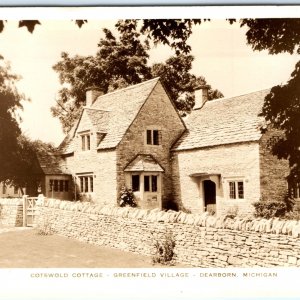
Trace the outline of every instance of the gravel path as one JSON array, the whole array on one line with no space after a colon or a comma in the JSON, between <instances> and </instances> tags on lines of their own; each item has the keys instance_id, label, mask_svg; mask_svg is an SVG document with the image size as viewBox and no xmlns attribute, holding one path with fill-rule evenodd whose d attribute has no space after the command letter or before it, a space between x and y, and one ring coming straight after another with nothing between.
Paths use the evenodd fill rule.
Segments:
<instances>
[{"instance_id":1,"label":"gravel path","mask_svg":"<svg viewBox=\"0 0 300 300\"><path fill-rule=\"evenodd\" d=\"M0 225L0 234L3 233L15 231L21 231L28 230L32 230L32 227L16 227L6 226Z\"/></svg>"}]
</instances>

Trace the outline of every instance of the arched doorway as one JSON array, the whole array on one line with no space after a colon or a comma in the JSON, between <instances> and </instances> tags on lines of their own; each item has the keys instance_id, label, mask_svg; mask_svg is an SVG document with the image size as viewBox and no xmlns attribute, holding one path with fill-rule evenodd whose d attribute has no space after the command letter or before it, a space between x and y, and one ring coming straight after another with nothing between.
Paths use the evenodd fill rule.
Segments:
<instances>
[{"instance_id":1,"label":"arched doorway","mask_svg":"<svg viewBox=\"0 0 300 300\"><path fill-rule=\"evenodd\" d=\"M204 180L203 183L204 197L204 201L205 211L214 212L216 212L216 185L213 181L209 180Z\"/></svg>"}]
</instances>

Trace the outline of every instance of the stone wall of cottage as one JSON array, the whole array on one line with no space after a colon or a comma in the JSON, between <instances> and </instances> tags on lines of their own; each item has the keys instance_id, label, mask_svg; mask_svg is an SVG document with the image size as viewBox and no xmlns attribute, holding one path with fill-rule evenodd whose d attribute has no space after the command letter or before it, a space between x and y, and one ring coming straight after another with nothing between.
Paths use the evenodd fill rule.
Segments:
<instances>
[{"instance_id":1,"label":"stone wall of cottage","mask_svg":"<svg viewBox=\"0 0 300 300\"><path fill-rule=\"evenodd\" d=\"M193 212L199 213L204 211L204 201L203 180L211 180L215 182L216 186L216 208L218 216L232 211L236 212L240 215L247 215L253 212L253 208L252 203L259 200L260 196L259 159L259 144L254 142L252 143L234 144L200 149L196 149L185 151L174 151L172 159L173 173L173 181L174 199L180 209L187 209ZM244 181L244 199L229 199L229 187L228 180L238 180L240 179ZM218 174L214 176L191 177L190 174L201 173Z\"/></svg>"},{"instance_id":2,"label":"stone wall of cottage","mask_svg":"<svg viewBox=\"0 0 300 300\"><path fill-rule=\"evenodd\" d=\"M86 174L93 174L94 188L94 192L79 195L83 200L90 201L95 201L101 204L115 204L117 197L116 168L116 150L107 150L97 151L97 139L96 132L93 132L93 127L88 117L84 112L76 134L74 138L75 140L75 148L74 155L66 157L65 160L66 165L71 172L73 176L76 176L76 188L77 192L80 190L79 185L80 187L78 176ZM91 149L87 151L82 151L81 138L80 133L91 129Z\"/></svg>"},{"instance_id":3,"label":"stone wall of cottage","mask_svg":"<svg viewBox=\"0 0 300 300\"><path fill-rule=\"evenodd\" d=\"M260 141L260 176L261 192L261 196L262 200L271 200L282 201L284 198L288 190L287 182L285 178L289 173L289 168L288 161L283 159L279 160L276 156L272 155L271 150L269 139L275 139L282 134L277 131L271 130L264 133Z\"/></svg>"},{"instance_id":4,"label":"stone wall of cottage","mask_svg":"<svg viewBox=\"0 0 300 300\"><path fill-rule=\"evenodd\" d=\"M9 226L23 226L23 199L19 198L0 198L0 225Z\"/></svg>"},{"instance_id":5,"label":"stone wall of cottage","mask_svg":"<svg viewBox=\"0 0 300 300\"><path fill-rule=\"evenodd\" d=\"M90 205L89 203L79 203L50 200L46 200L38 206L39 214L37 221L40 228L50 224L52 231L61 235L98 245L110 247L141 254L151 256L155 253L154 241L164 241L167 233L171 234L175 244L176 262L198 267L264 267L287 266L300 266L300 221L285 221L277 219L267 220L263 219L235 218L217 218L206 213L200 214L187 214L182 212L151 210Z\"/></svg>"},{"instance_id":6,"label":"stone wall of cottage","mask_svg":"<svg viewBox=\"0 0 300 300\"><path fill-rule=\"evenodd\" d=\"M124 168L139 154L151 154L164 169L162 176L162 207L166 207L166 202L171 199L172 191L170 156L170 149L175 140L181 135L184 130L184 126L174 107L170 101L163 87L159 81L148 99L143 106L138 115L127 131L117 149L117 172L118 192L125 183L125 179ZM161 130L161 145L146 145L146 131L148 128ZM151 208L158 207L158 204L154 203L150 205L143 204L143 207Z\"/></svg>"}]
</instances>

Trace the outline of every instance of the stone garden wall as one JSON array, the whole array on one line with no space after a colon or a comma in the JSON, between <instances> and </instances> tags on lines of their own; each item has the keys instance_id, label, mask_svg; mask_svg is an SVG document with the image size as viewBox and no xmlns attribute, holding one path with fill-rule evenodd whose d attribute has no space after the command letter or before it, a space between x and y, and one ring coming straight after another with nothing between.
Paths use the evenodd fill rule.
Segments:
<instances>
[{"instance_id":1,"label":"stone garden wall","mask_svg":"<svg viewBox=\"0 0 300 300\"><path fill-rule=\"evenodd\" d=\"M78 203L46 199L38 204L39 215L37 219L37 227L51 229L58 234L94 244L152 256L155 250L154 244L156 240L164 241L167 232L171 233L175 242L175 250L177 262L200 267L226 267L231 266L246 267L300 266L300 221L285 221L277 219L268 220L260 219L218 218L205 214L187 214L182 212L135 209L92 205L88 203Z\"/></svg>"},{"instance_id":2,"label":"stone garden wall","mask_svg":"<svg viewBox=\"0 0 300 300\"><path fill-rule=\"evenodd\" d=\"M22 226L23 224L23 199L21 198L10 198L4 199L6 198L0 198L0 225L9 226Z\"/></svg>"}]
</instances>

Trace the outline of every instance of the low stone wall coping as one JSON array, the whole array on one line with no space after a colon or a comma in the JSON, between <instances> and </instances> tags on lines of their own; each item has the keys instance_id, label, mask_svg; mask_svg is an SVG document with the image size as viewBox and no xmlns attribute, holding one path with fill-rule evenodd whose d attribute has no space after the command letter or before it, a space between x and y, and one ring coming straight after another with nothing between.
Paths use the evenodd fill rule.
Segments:
<instances>
[{"instance_id":1,"label":"low stone wall coping","mask_svg":"<svg viewBox=\"0 0 300 300\"><path fill-rule=\"evenodd\" d=\"M4 205L18 205L23 204L23 199L21 198L0 198L0 206L1 204Z\"/></svg>"},{"instance_id":2,"label":"low stone wall coping","mask_svg":"<svg viewBox=\"0 0 300 300\"><path fill-rule=\"evenodd\" d=\"M289 235L295 238L300 237L300 221L292 220L285 220L277 218L270 219L256 218L251 218L247 217L243 218L236 217L234 218L226 216L220 217L211 216L207 212L200 214L190 214L182 212L178 212L170 210L166 211L161 211L158 209L149 210L127 207L105 206L97 205L86 202L75 202L58 200L54 199L40 198L36 205L65 210L83 212L88 214L112 216L142 220L150 222L173 223L186 224L209 228L223 229L227 229L239 231L249 231L263 233L271 233L276 234Z\"/></svg>"}]
</instances>

